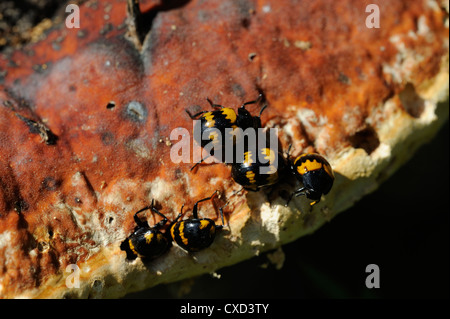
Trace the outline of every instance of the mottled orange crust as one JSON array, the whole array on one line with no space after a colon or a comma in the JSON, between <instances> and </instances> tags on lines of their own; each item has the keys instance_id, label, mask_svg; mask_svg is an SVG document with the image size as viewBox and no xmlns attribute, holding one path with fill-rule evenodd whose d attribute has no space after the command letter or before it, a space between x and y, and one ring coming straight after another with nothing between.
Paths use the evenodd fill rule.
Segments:
<instances>
[{"instance_id":1,"label":"mottled orange crust","mask_svg":"<svg viewBox=\"0 0 450 319\"><path fill-rule=\"evenodd\" d=\"M192 120L184 113L185 108L207 109L206 97L227 107L237 107L263 93L269 105L262 117L263 124L281 127L302 108L314 110L316 117L307 128L300 120L292 122L291 136L282 132L279 138L284 148L293 143L296 150L312 150L331 157L355 142L355 135L375 129L378 122L367 124L366 119L383 102L410 86L417 87L438 73L443 55L448 54L448 28L444 27L445 10L428 6L426 1L302 1L250 1L185 1L175 8L166 8L155 1L142 1L141 8L147 21L154 16L150 30L139 52L128 33L125 1L88 1L81 6L81 29L68 29L62 24L53 26L41 41L14 52L0 55L0 238L9 245L0 245L0 274L3 297L13 297L42 285L53 275L61 274L67 265L102 258L96 254L105 246L115 247L134 230L132 213L148 204L152 197L164 207L164 213L172 220L184 203L188 206L217 188L222 194L222 205L237 186L230 180L230 168L224 165L213 165L190 172L191 163L173 164L170 160L170 132L177 127L192 129ZM384 67L398 64L399 71L405 68L395 37L401 37L406 49L423 58L409 71L415 77L398 82L394 73L384 72ZM365 6L370 3L378 3L381 11L381 29L370 29L365 27ZM48 145L45 133L39 134L23 119L29 119L46 127L58 139ZM171 187L164 192L151 187L158 178ZM318 135L325 132L327 143L315 144ZM425 24L430 31L420 34L420 23ZM251 106L250 112L257 113L259 106ZM207 217L217 218L212 210Z\"/></svg>"}]
</instances>

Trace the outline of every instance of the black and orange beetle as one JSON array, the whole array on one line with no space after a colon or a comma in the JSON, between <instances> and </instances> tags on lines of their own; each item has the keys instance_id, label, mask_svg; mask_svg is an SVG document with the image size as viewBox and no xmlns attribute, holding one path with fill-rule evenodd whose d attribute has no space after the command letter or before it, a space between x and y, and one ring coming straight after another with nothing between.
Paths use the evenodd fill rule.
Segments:
<instances>
[{"instance_id":1,"label":"black and orange beetle","mask_svg":"<svg viewBox=\"0 0 450 319\"><path fill-rule=\"evenodd\" d=\"M245 189L251 191L258 191L262 188L274 185L278 182L285 169L285 160L281 152L278 152L268 146L260 146L251 151L251 147L247 147L244 151L244 158L242 162L236 162L231 165L231 176L235 182L241 185Z\"/></svg>"},{"instance_id":2,"label":"black and orange beetle","mask_svg":"<svg viewBox=\"0 0 450 319\"><path fill-rule=\"evenodd\" d=\"M222 225L216 225L214 221L208 218L198 218L198 204L204 201L211 200L216 195L217 191L216 191L209 197L198 200L194 205L192 213L193 218L189 219L179 220L183 215L183 209L184 205L182 206L181 211L170 227L170 233L173 240L182 248L190 252L196 252L204 249L210 246L213 242L217 231L223 228L224 223L223 214L223 207L219 209L222 221Z\"/></svg>"},{"instance_id":3,"label":"black and orange beetle","mask_svg":"<svg viewBox=\"0 0 450 319\"><path fill-rule=\"evenodd\" d=\"M167 223L168 219L154 207L154 200L151 205L143 208L134 214L134 220L137 225L134 232L121 244L120 248L125 251L127 255L127 259L132 260L138 257L145 260L152 260L162 255L169 250L172 244L170 238L159 230ZM150 227L147 221L142 221L137 214L149 209L161 217L163 219L153 226Z\"/></svg>"},{"instance_id":4,"label":"black and orange beetle","mask_svg":"<svg viewBox=\"0 0 450 319\"><path fill-rule=\"evenodd\" d=\"M256 100L243 103L236 113L234 109L215 104L207 97L207 100L211 107L219 110L207 111L201 111L195 114L191 114L187 109L186 112L192 120L200 120L200 123L194 126L194 138L197 142L203 148L211 142L213 147L216 147L222 151L222 156L218 156L212 152L207 156L214 156L223 162L225 157L224 154L226 145L232 146L236 143L236 139L239 139L239 132L235 129L240 128L243 132L248 128L252 128L256 129L261 127L261 114L268 105L262 107L258 116L254 116L244 107L250 104L258 103L263 98L261 93ZM207 157L205 157L191 169L191 170L200 163L204 161Z\"/></svg>"},{"instance_id":5,"label":"black and orange beetle","mask_svg":"<svg viewBox=\"0 0 450 319\"><path fill-rule=\"evenodd\" d=\"M294 162L291 162L288 154L288 159L292 173L304 186L293 192L288 202L288 204L293 195L298 196L304 195L313 201L309 204L312 206L320 202L322 195L327 195L333 186L334 178L334 174L330 164L328 162L323 156L315 153L305 153L295 158Z\"/></svg>"}]
</instances>

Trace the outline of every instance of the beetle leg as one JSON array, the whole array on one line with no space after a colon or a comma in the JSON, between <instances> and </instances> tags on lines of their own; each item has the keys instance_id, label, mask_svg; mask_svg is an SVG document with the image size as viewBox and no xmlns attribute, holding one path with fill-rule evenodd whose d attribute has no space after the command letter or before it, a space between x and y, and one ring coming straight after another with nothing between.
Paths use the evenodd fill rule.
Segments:
<instances>
[{"instance_id":1,"label":"beetle leg","mask_svg":"<svg viewBox=\"0 0 450 319\"><path fill-rule=\"evenodd\" d=\"M217 189L211 196L197 201L194 205L193 210L193 215L195 219L198 219L198 204L201 202L209 200L213 198L218 191Z\"/></svg>"},{"instance_id":2,"label":"beetle leg","mask_svg":"<svg viewBox=\"0 0 450 319\"><path fill-rule=\"evenodd\" d=\"M185 108L185 112L188 114L190 118L194 120L195 119L200 115L208 112L206 111L201 111L193 115L186 109Z\"/></svg>"},{"instance_id":3,"label":"beetle leg","mask_svg":"<svg viewBox=\"0 0 450 319\"><path fill-rule=\"evenodd\" d=\"M224 108L223 106L218 104L214 104L209 98L206 98L206 99L212 108Z\"/></svg>"},{"instance_id":4,"label":"beetle leg","mask_svg":"<svg viewBox=\"0 0 450 319\"><path fill-rule=\"evenodd\" d=\"M297 198L297 196L306 195L306 191L305 193L306 188L304 187L301 188L293 192L293 195L294 193Z\"/></svg>"},{"instance_id":5,"label":"beetle leg","mask_svg":"<svg viewBox=\"0 0 450 319\"><path fill-rule=\"evenodd\" d=\"M258 117L260 118L262 113L268 106L266 103L261 109Z\"/></svg>"},{"instance_id":6,"label":"beetle leg","mask_svg":"<svg viewBox=\"0 0 450 319\"><path fill-rule=\"evenodd\" d=\"M185 205L184 203L181 208L180 212L176 218L173 222L174 223L178 222L178 221L183 215L183 209Z\"/></svg>"},{"instance_id":7,"label":"beetle leg","mask_svg":"<svg viewBox=\"0 0 450 319\"><path fill-rule=\"evenodd\" d=\"M151 210L155 213L163 218L163 219L156 224L152 227L150 228L154 229L158 229L162 227L166 224L168 220L166 216L159 212L154 206L154 202L152 199L152 203Z\"/></svg>"},{"instance_id":8,"label":"beetle leg","mask_svg":"<svg viewBox=\"0 0 450 319\"><path fill-rule=\"evenodd\" d=\"M290 166L292 166L290 160L290 153L292 146L292 142L289 146L287 151L286 152L286 158Z\"/></svg>"},{"instance_id":9,"label":"beetle leg","mask_svg":"<svg viewBox=\"0 0 450 319\"><path fill-rule=\"evenodd\" d=\"M151 206L147 206L143 208L135 213L133 217L135 222L138 226L139 227L147 227L149 228L148 222L146 221L142 221L138 216L138 214L146 210L151 208Z\"/></svg>"},{"instance_id":10,"label":"beetle leg","mask_svg":"<svg viewBox=\"0 0 450 319\"><path fill-rule=\"evenodd\" d=\"M209 154L209 155L203 158L193 166L190 168L190 172L191 171L197 166L203 162L210 157L214 155Z\"/></svg>"},{"instance_id":11,"label":"beetle leg","mask_svg":"<svg viewBox=\"0 0 450 319\"><path fill-rule=\"evenodd\" d=\"M262 94L259 94L258 98L255 100L246 102L242 104L241 108L244 108L245 110L245 106L251 104L255 104L259 102L260 102L260 101L262 98ZM266 106L263 107L263 108L264 109ZM261 112L259 113L262 113L262 109Z\"/></svg>"},{"instance_id":12,"label":"beetle leg","mask_svg":"<svg viewBox=\"0 0 450 319\"><path fill-rule=\"evenodd\" d=\"M216 229L222 229L225 225L223 213L223 207L224 209L227 205L228 207L229 202L229 200L225 205L219 208L220 215L221 217L222 225L216 225Z\"/></svg>"},{"instance_id":13,"label":"beetle leg","mask_svg":"<svg viewBox=\"0 0 450 319\"><path fill-rule=\"evenodd\" d=\"M291 194L288 200L285 205L287 207L290 202L291 201L293 196L295 195L297 197L302 195L306 195L305 191L305 187L303 187L299 189L291 193Z\"/></svg>"}]
</instances>

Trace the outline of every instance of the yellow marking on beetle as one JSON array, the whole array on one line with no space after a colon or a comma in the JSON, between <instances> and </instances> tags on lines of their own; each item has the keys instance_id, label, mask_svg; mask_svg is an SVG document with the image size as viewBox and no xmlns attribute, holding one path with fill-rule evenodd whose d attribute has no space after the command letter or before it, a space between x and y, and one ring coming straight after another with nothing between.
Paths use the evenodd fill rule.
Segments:
<instances>
[{"instance_id":1,"label":"yellow marking on beetle","mask_svg":"<svg viewBox=\"0 0 450 319\"><path fill-rule=\"evenodd\" d=\"M271 164L275 162L275 152L269 148L265 148L261 149L261 154L264 155L264 159L267 160L268 160L269 164Z\"/></svg>"},{"instance_id":2,"label":"yellow marking on beetle","mask_svg":"<svg viewBox=\"0 0 450 319\"><path fill-rule=\"evenodd\" d=\"M146 239L146 243L149 244L150 244L154 236L154 233L150 232L148 232L144 234L144 238Z\"/></svg>"},{"instance_id":3,"label":"yellow marking on beetle","mask_svg":"<svg viewBox=\"0 0 450 319\"><path fill-rule=\"evenodd\" d=\"M128 241L129 246L131 250L135 255L139 255L137 251L135 249L134 244L133 246L132 241L130 238Z\"/></svg>"},{"instance_id":4,"label":"yellow marking on beetle","mask_svg":"<svg viewBox=\"0 0 450 319\"><path fill-rule=\"evenodd\" d=\"M312 153L306 153L302 154L295 159L294 164L294 166L297 162L298 161L302 158L311 154Z\"/></svg>"},{"instance_id":5,"label":"yellow marking on beetle","mask_svg":"<svg viewBox=\"0 0 450 319\"><path fill-rule=\"evenodd\" d=\"M174 240L175 236L175 228L177 224L176 223L171 227L170 232L171 232L171 236Z\"/></svg>"},{"instance_id":6,"label":"yellow marking on beetle","mask_svg":"<svg viewBox=\"0 0 450 319\"><path fill-rule=\"evenodd\" d=\"M199 227L201 230L205 228L209 225L209 222L206 220L200 220L200 225Z\"/></svg>"},{"instance_id":7,"label":"yellow marking on beetle","mask_svg":"<svg viewBox=\"0 0 450 319\"><path fill-rule=\"evenodd\" d=\"M214 131L210 133L208 138L212 141L213 141L213 144L217 144L219 141L219 136L217 131L215 129Z\"/></svg>"},{"instance_id":8,"label":"yellow marking on beetle","mask_svg":"<svg viewBox=\"0 0 450 319\"><path fill-rule=\"evenodd\" d=\"M229 108L224 108L222 109L221 110L222 114L226 116L224 117L229 120L230 120L230 123L235 123L236 119L236 113L233 109Z\"/></svg>"},{"instance_id":9,"label":"yellow marking on beetle","mask_svg":"<svg viewBox=\"0 0 450 319\"><path fill-rule=\"evenodd\" d=\"M254 180L255 175L256 174L251 171L247 171L246 174L246 178L248 179L249 183L253 184L256 183L255 178Z\"/></svg>"},{"instance_id":10,"label":"yellow marking on beetle","mask_svg":"<svg viewBox=\"0 0 450 319\"><path fill-rule=\"evenodd\" d=\"M308 172L308 171L312 171L321 169L323 166L323 164L319 162L318 162L314 159L313 161L307 160L303 163L297 167L297 169L298 173L302 175Z\"/></svg>"},{"instance_id":11,"label":"yellow marking on beetle","mask_svg":"<svg viewBox=\"0 0 450 319\"><path fill-rule=\"evenodd\" d=\"M178 232L182 241L185 245L188 245L188 240L184 235L184 223L182 223L184 222L180 223L179 228L179 232Z\"/></svg>"},{"instance_id":12,"label":"yellow marking on beetle","mask_svg":"<svg viewBox=\"0 0 450 319\"><path fill-rule=\"evenodd\" d=\"M318 154L310 153L306 153L297 157L294 162L294 166L300 160L304 157L310 155L316 156L321 160L317 161L316 159L310 160L305 160L305 162L298 166L297 170L299 174L303 174L309 171L315 170L323 168L329 176L333 178L334 180L334 174L333 170L328 162L319 155Z\"/></svg>"},{"instance_id":13,"label":"yellow marking on beetle","mask_svg":"<svg viewBox=\"0 0 450 319\"><path fill-rule=\"evenodd\" d=\"M214 116L212 113L213 112L206 112L208 113L204 113L203 117L204 117L206 122L205 126L208 127L214 127L215 123Z\"/></svg>"},{"instance_id":14,"label":"yellow marking on beetle","mask_svg":"<svg viewBox=\"0 0 450 319\"><path fill-rule=\"evenodd\" d=\"M270 165L267 174L272 175L278 172L277 171L277 170L275 166L274 165Z\"/></svg>"},{"instance_id":15,"label":"yellow marking on beetle","mask_svg":"<svg viewBox=\"0 0 450 319\"><path fill-rule=\"evenodd\" d=\"M239 133L243 131L242 130L238 130L238 126L233 124L232 126L231 124L231 130L229 131L230 137L229 135L229 139L233 141L233 144L235 144L237 140L241 138Z\"/></svg>"},{"instance_id":16,"label":"yellow marking on beetle","mask_svg":"<svg viewBox=\"0 0 450 319\"><path fill-rule=\"evenodd\" d=\"M248 151L244 153L244 163L249 165L253 163L254 162L252 158L252 152L250 151Z\"/></svg>"}]
</instances>

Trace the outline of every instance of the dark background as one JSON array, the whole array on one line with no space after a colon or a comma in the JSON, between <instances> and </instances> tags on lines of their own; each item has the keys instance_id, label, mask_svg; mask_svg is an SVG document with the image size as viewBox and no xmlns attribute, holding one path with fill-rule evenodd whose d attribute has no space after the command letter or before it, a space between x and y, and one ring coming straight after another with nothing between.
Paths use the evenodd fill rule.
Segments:
<instances>
[{"instance_id":1,"label":"dark background","mask_svg":"<svg viewBox=\"0 0 450 319\"><path fill-rule=\"evenodd\" d=\"M271 264L265 270L260 266L269 262L266 254L217 271L221 279L206 275L176 283L158 286L142 292L129 294L127 298L334 298L399 298L404 299L449 298L449 126L448 121L434 139L419 149L416 154L376 191L368 195L350 209L341 213L314 233L282 247L286 258L282 268L278 270ZM380 267L380 289L367 289L364 282L369 274L365 272L366 266L373 263Z\"/></svg>"}]
</instances>

